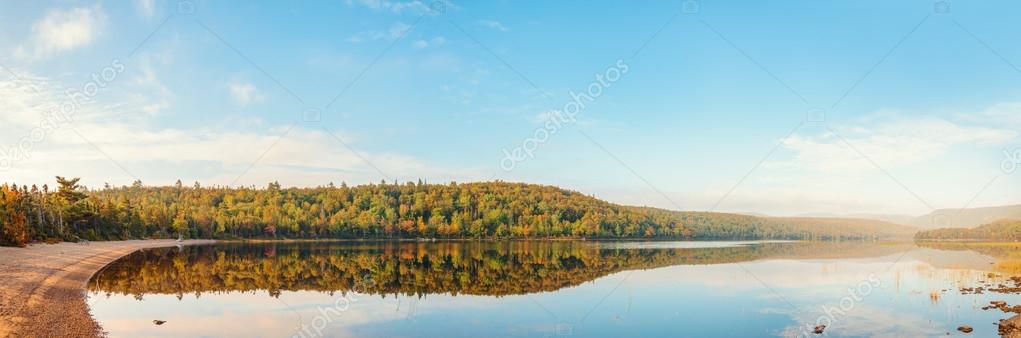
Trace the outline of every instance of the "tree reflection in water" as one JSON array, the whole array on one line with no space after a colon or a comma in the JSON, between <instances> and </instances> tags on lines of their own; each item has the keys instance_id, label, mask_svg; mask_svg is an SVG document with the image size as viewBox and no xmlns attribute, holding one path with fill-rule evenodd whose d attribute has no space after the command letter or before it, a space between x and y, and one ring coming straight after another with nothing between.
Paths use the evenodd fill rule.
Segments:
<instances>
[{"instance_id":1,"label":"tree reflection in water","mask_svg":"<svg viewBox=\"0 0 1021 338\"><path fill-rule=\"evenodd\" d=\"M742 262L770 258L818 257L827 258L837 252L842 257L882 255L904 250L904 246L861 242L769 242L723 247L688 248L639 247L635 248L606 246L596 242L564 241L465 241L459 242L337 242L259 243L234 243L176 248L147 249L131 254L112 263L95 275L89 284L89 290L97 294L126 294L140 299L146 294L189 294L267 291L273 297L284 291L359 292L371 294L397 294L420 297L430 294L459 294L501 296L553 291L587 282L620 271L656 268L675 265L700 265Z\"/></svg>"}]
</instances>

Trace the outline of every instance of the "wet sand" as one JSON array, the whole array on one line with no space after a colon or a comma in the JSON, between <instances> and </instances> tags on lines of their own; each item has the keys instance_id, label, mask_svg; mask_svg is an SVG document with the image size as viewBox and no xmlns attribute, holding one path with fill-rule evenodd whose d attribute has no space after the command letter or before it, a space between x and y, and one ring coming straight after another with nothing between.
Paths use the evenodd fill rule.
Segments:
<instances>
[{"instance_id":1,"label":"wet sand","mask_svg":"<svg viewBox=\"0 0 1021 338\"><path fill-rule=\"evenodd\" d=\"M138 249L182 245L208 244L215 241L203 240L192 240L179 243L174 240L135 240L128 241L94 242L87 245L72 243L48 244L37 244L24 248L0 247L0 337L94 337L103 335L101 327L93 318L86 303L85 288L92 275L109 263Z\"/></svg>"}]
</instances>

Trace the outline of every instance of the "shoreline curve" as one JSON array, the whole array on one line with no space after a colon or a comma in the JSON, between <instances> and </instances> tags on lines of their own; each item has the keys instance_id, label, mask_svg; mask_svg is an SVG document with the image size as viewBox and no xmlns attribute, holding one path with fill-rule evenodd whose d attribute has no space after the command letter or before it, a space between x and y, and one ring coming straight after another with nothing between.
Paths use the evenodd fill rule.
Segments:
<instances>
[{"instance_id":1,"label":"shoreline curve","mask_svg":"<svg viewBox=\"0 0 1021 338\"><path fill-rule=\"evenodd\" d=\"M92 242L86 245L74 243L34 244L24 248L0 247L0 337L44 336L49 337L104 337L103 329L93 317L87 301L86 289L88 281L99 271L115 260L142 249L186 245L214 244L216 240L189 240L181 242L174 240L130 240L118 241Z\"/></svg>"}]
</instances>

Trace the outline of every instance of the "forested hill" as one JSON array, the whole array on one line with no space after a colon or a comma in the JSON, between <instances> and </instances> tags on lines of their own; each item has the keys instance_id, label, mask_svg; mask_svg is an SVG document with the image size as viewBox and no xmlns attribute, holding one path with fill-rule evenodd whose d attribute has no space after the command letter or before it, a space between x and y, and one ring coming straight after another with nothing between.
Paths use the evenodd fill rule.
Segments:
<instances>
[{"instance_id":1,"label":"forested hill","mask_svg":"<svg viewBox=\"0 0 1021 338\"><path fill-rule=\"evenodd\" d=\"M982 225L976 228L946 228L923 231L916 234L915 238L919 240L971 240L994 241L1021 241L1021 220L1013 220L1005 219L993 223Z\"/></svg>"},{"instance_id":2,"label":"forested hill","mask_svg":"<svg viewBox=\"0 0 1021 338\"><path fill-rule=\"evenodd\" d=\"M57 187L0 185L0 242L9 245L20 245L35 240L163 238L299 238L636 238L711 239L853 239L910 236L914 229L879 221L844 219L793 218L771 218L721 213L668 211L660 209L616 205L580 193L551 186L500 182L469 183L465 184L382 183L349 187L345 185L310 188L283 188L275 182L263 188L202 187L198 184L148 187L138 182L129 187L111 187L90 191L78 185L78 179L58 178Z\"/></svg>"},{"instance_id":3,"label":"forested hill","mask_svg":"<svg viewBox=\"0 0 1021 338\"><path fill-rule=\"evenodd\" d=\"M1021 205L1008 205L1002 206L956 209L945 209L935 210L929 214L913 218L904 224L906 224L923 229L948 228L972 228L1006 219L1021 220Z\"/></svg>"}]
</instances>

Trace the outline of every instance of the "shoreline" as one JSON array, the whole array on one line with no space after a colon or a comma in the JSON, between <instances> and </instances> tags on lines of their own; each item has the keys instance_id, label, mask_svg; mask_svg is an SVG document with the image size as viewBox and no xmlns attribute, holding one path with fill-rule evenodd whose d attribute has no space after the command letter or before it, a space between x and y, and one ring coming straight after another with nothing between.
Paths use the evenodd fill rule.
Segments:
<instances>
[{"instance_id":1,"label":"shoreline","mask_svg":"<svg viewBox=\"0 0 1021 338\"><path fill-rule=\"evenodd\" d=\"M74 243L32 244L25 248L0 247L0 337L44 336L49 337L95 337L104 335L102 328L91 315L91 310L86 302L86 286L92 276L113 261L141 249L185 245L215 244L216 240L190 240L179 243L175 240L130 240L120 241L92 242L86 245Z\"/></svg>"}]
</instances>

